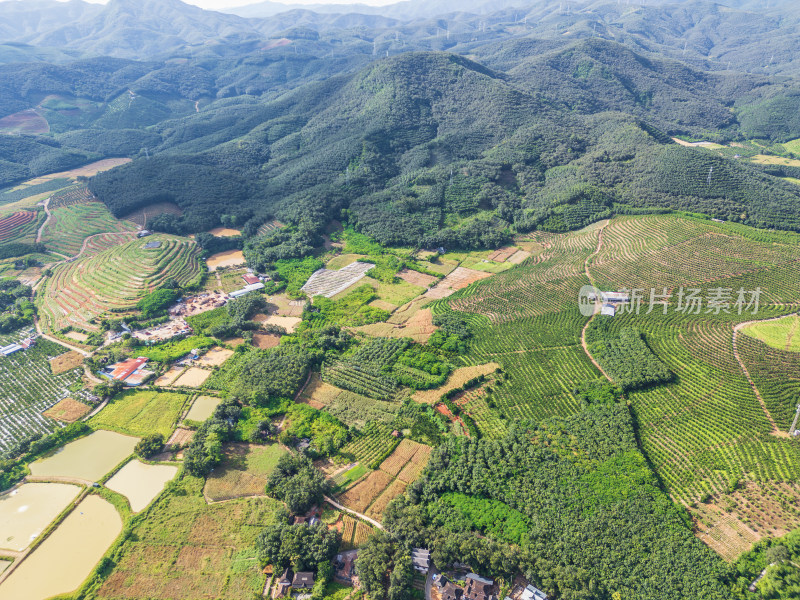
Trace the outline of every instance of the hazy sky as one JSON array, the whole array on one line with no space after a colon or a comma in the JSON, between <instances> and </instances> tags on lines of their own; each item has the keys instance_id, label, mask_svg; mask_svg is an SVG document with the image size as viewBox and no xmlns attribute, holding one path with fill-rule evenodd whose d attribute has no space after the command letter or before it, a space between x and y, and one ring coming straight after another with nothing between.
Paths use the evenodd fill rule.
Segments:
<instances>
[{"instance_id":1,"label":"hazy sky","mask_svg":"<svg viewBox=\"0 0 800 600\"><path fill-rule=\"evenodd\" d=\"M345 4L358 3L376 6L391 4L399 0L272 0L275 1L280 1L286 4ZM183 0L184 2L209 9L217 9L241 6L258 2L262 0ZM84 1L95 3L105 4L107 0L86 0ZM11 0L0 0L2 2Z\"/></svg>"}]
</instances>

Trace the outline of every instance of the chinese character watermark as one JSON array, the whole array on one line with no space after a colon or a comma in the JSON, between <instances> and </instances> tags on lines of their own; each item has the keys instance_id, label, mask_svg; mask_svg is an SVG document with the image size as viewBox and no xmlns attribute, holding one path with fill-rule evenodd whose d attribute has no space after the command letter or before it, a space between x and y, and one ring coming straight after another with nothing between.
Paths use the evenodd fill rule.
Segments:
<instances>
[{"instance_id":1,"label":"chinese character watermark","mask_svg":"<svg viewBox=\"0 0 800 600\"><path fill-rule=\"evenodd\" d=\"M591 316L596 313L612 316L617 313L642 314L648 315L657 310L666 315L670 310L686 315L715 314L757 314L760 306L762 291L760 287L750 290L721 287L705 288L687 288L681 287L672 292L665 288L651 288L649 291L643 288L624 288L618 291L602 291L591 285L581 287L579 294L579 310L585 316Z\"/></svg>"}]
</instances>

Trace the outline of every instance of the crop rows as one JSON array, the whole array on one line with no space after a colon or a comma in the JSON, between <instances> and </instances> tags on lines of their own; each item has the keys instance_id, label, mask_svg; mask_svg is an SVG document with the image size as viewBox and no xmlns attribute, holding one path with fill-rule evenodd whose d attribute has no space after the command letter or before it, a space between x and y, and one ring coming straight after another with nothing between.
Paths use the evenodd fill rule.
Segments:
<instances>
[{"instance_id":1,"label":"crop rows","mask_svg":"<svg viewBox=\"0 0 800 600\"><path fill-rule=\"evenodd\" d=\"M0 356L0 452L5 450L22 437L35 433L49 433L59 426L58 422L40 415L65 397L87 400L92 396L87 390L70 391L69 387L79 382L82 374L79 369L52 376L48 359L63 353L64 347L40 338L34 347L5 357ZM23 336L21 331L13 334L0 336L0 345L6 345L17 341Z\"/></svg>"},{"instance_id":2,"label":"crop rows","mask_svg":"<svg viewBox=\"0 0 800 600\"><path fill-rule=\"evenodd\" d=\"M340 454L359 462L368 467L375 461L385 456L397 446L398 440L391 435L391 428L381 423L369 422L356 438L351 441L341 449Z\"/></svg>"},{"instance_id":3,"label":"crop rows","mask_svg":"<svg viewBox=\"0 0 800 600\"><path fill-rule=\"evenodd\" d=\"M88 203L96 199L85 184L79 184L81 185L71 186L52 195L48 204L50 210Z\"/></svg>"},{"instance_id":4,"label":"crop rows","mask_svg":"<svg viewBox=\"0 0 800 600\"><path fill-rule=\"evenodd\" d=\"M79 204L53 210L49 221L43 232L42 240L49 249L67 256L73 256L79 252L85 239L90 236L100 233L130 231L133 227L115 219L104 205L98 202Z\"/></svg>"},{"instance_id":5,"label":"crop rows","mask_svg":"<svg viewBox=\"0 0 800 600\"><path fill-rule=\"evenodd\" d=\"M159 249L144 250L145 240L136 240L60 265L37 296L42 315L51 329L60 329L70 324L94 331L98 327L91 322L94 318L112 309L127 309L133 307L139 299L169 279L173 279L180 285L186 285L200 275L199 250L194 243L167 236L154 236L147 240L159 240L163 243Z\"/></svg>"},{"instance_id":6,"label":"crop rows","mask_svg":"<svg viewBox=\"0 0 800 600\"><path fill-rule=\"evenodd\" d=\"M745 363L763 398L771 415L780 429L788 432L795 415L796 407L800 402L800 352L787 352L770 347L760 341L739 332L737 339L737 348L740 356Z\"/></svg>"},{"instance_id":7,"label":"crop rows","mask_svg":"<svg viewBox=\"0 0 800 600\"><path fill-rule=\"evenodd\" d=\"M0 242L33 242L35 239L35 234L38 222L36 212L28 211L18 211L5 218L0 219Z\"/></svg>"}]
</instances>

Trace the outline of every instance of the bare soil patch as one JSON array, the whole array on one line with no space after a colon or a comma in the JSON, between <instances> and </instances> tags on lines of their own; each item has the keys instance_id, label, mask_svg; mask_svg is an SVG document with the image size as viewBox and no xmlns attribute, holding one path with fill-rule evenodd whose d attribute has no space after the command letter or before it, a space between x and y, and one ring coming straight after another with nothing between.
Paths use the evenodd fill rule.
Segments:
<instances>
[{"instance_id":1,"label":"bare soil patch","mask_svg":"<svg viewBox=\"0 0 800 600\"><path fill-rule=\"evenodd\" d=\"M220 347L213 347L196 361L197 364L205 366L217 366L221 365L233 355L235 351Z\"/></svg>"},{"instance_id":2,"label":"bare soil patch","mask_svg":"<svg viewBox=\"0 0 800 600\"><path fill-rule=\"evenodd\" d=\"M426 288L438 281L438 278L433 276L421 273L405 268L397 273L397 276L403 280L413 285L424 287Z\"/></svg>"},{"instance_id":3,"label":"bare soil patch","mask_svg":"<svg viewBox=\"0 0 800 600\"><path fill-rule=\"evenodd\" d=\"M71 398L65 398L43 413L43 416L63 422L68 423L72 423L77 421L91 411L90 407L82 403Z\"/></svg>"},{"instance_id":4,"label":"bare soil patch","mask_svg":"<svg viewBox=\"0 0 800 600\"><path fill-rule=\"evenodd\" d=\"M517 247L512 246L509 246L498 249L488 255L487 259L492 261L501 263L506 261L518 251Z\"/></svg>"},{"instance_id":5,"label":"bare soil patch","mask_svg":"<svg viewBox=\"0 0 800 600\"><path fill-rule=\"evenodd\" d=\"M278 346L280 342L280 336L272 334L258 332L253 334L253 345L258 348L263 349L269 349Z\"/></svg>"},{"instance_id":6,"label":"bare soil patch","mask_svg":"<svg viewBox=\"0 0 800 600\"><path fill-rule=\"evenodd\" d=\"M420 390L414 393L413 399L418 402L429 404L433 404L437 402L444 393L462 386L468 381L481 375L487 375L494 372L499 366L497 363L486 363L488 364L460 368L455 370L449 377L443 386L430 390Z\"/></svg>"},{"instance_id":7,"label":"bare soil patch","mask_svg":"<svg viewBox=\"0 0 800 600\"><path fill-rule=\"evenodd\" d=\"M33 109L27 109L22 111L0 118L0 132L22 134L36 135L49 133L50 129L48 121Z\"/></svg>"},{"instance_id":8,"label":"bare soil patch","mask_svg":"<svg viewBox=\"0 0 800 600\"><path fill-rule=\"evenodd\" d=\"M66 337L82 343L86 343L89 339L87 335L83 333L75 331L71 331L64 335Z\"/></svg>"},{"instance_id":9,"label":"bare soil patch","mask_svg":"<svg viewBox=\"0 0 800 600\"><path fill-rule=\"evenodd\" d=\"M449 274L435 286L425 293L426 298L439 299L444 298L449 296L458 290L466 287L474 282L491 276L492 273L479 271L462 267L458 267Z\"/></svg>"},{"instance_id":10,"label":"bare soil patch","mask_svg":"<svg viewBox=\"0 0 800 600\"><path fill-rule=\"evenodd\" d=\"M179 448L184 447L190 443L194 434L194 430L182 428L177 428L168 439L165 445L166 448L173 451Z\"/></svg>"},{"instance_id":11,"label":"bare soil patch","mask_svg":"<svg viewBox=\"0 0 800 600\"><path fill-rule=\"evenodd\" d=\"M83 364L83 355L78 352L73 350L53 358L49 360L52 373L55 375L61 374L79 367Z\"/></svg>"},{"instance_id":12,"label":"bare soil patch","mask_svg":"<svg viewBox=\"0 0 800 600\"><path fill-rule=\"evenodd\" d=\"M320 409L330 404L343 391L338 388L321 380L318 374L314 373L298 399L298 402L308 404L314 408Z\"/></svg>"},{"instance_id":13,"label":"bare soil patch","mask_svg":"<svg viewBox=\"0 0 800 600\"><path fill-rule=\"evenodd\" d=\"M236 229L221 227L217 227L209 231L210 234L216 237L235 237L241 235L241 231Z\"/></svg>"},{"instance_id":14,"label":"bare soil patch","mask_svg":"<svg viewBox=\"0 0 800 600\"><path fill-rule=\"evenodd\" d=\"M229 250L211 255L206 261L210 272L214 272L219 268L240 265L245 263L245 259L242 250Z\"/></svg>"},{"instance_id":15,"label":"bare soil patch","mask_svg":"<svg viewBox=\"0 0 800 600\"><path fill-rule=\"evenodd\" d=\"M300 317L289 317L274 315L269 315L263 322L263 323L275 325L282 327L289 333L292 333L302 320Z\"/></svg>"},{"instance_id":16,"label":"bare soil patch","mask_svg":"<svg viewBox=\"0 0 800 600\"><path fill-rule=\"evenodd\" d=\"M531 253L527 251L523 250L519 250L508 258L507 262L514 264L520 264L530 257Z\"/></svg>"},{"instance_id":17,"label":"bare soil patch","mask_svg":"<svg viewBox=\"0 0 800 600\"><path fill-rule=\"evenodd\" d=\"M208 379L211 374L211 371L197 367L191 367L175 381L173 385L181 387L181 386L188 387L199 387Z\"/></svg>"},{"instance_id":18,"label":"bare soil patch","mask_svg":"<svg viewBox=\"0 0 800 600\"><path fill-rule=\"evenodd\" d=\"M175 366L170 368L170 369L154 381L154 385L159 386L167 386L172 385L185 368Z\"/></svg>"},{"instance_id":19,"label":"bare soil patch","mask_svg":"<svg viewBox=\"0 0 800 600\"><path fill-rule=\"evenodd\" d=\"M146 228L148 223L152 222L156 217L165 214L172 214L180 217L184 212L174 203L170 202L162 202L148 205L133 212L123 217L123 220L130 221L143 228Z\"/></svg>"}]
</instances>

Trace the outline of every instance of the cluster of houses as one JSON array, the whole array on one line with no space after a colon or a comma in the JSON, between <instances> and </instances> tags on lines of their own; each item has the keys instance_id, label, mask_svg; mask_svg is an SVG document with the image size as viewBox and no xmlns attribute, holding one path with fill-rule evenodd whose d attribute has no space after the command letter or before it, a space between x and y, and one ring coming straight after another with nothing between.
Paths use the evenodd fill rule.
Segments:
<instances>
[{"instance_id":1,"label":"cluster of houses","mask_svg":"<svg viewBox=\"0 0 800 600\"><path fill-rule=\"evenodd\" d=\"M282 574L278 580L273 592L272 598L287 596L291 590L309 590L313 588L315 581L315 576L313 572L301 572L293 573L292 570L287 568Z\"/></svg>"},{"instance_id":2,"label":"cluster of houses","mask_svg":"<svg viewBox=\"0 0 800 600\"><path fill-rule=\"evenodd\" d=\"M148 362L148 358L144 357L130 358L102 368L98 374L108 379L122 382L127 386L136 387L143 384L148 379L155 373L144 368Z\"/></svg>"},{"instance_id":3,"label":"cluster of houses","mask_svg":"<svg viewBox=\"0 0 800 600\"><path fill-rule=\"evenodd\" d=\"M264 282L270 280L270 277L266 275L258 275L251 271L242 275L245 285L243 288L232 292L229 295L230 298L236 298L257 290L264 289Z\"/></svg>"}]
</instances>

